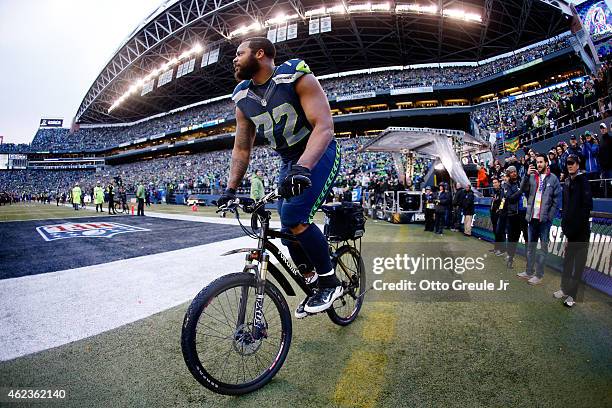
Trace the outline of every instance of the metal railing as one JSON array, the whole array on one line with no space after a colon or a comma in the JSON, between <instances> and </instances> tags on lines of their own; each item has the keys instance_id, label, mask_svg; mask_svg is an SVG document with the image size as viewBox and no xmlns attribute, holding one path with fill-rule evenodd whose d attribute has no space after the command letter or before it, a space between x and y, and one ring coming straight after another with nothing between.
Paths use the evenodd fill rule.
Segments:
<instances>
[{"instance_id":1,"label":"metal railing","mask_svg":"<svg viewBox=\"0 0 612 408\"><path fill-rule=\"evenodd\" d=\"M593 198L612 198L612 178L601 178L597 179L589 180L591 188ZM488 187L484 188L478 188L476 189L482 193L484 197L491 197L493 194L493 187ZM561 182L561 188L564 189L564 182Z\"/></svg>"},{"instance_id":2,"label":"metal railing","mask_svg":"<svg viewBox=\"0 0 612 408\"><path fill-rule=\"evenodd\" d=\"M612 112L612 96L608 96L577 109L570 114L551 119L547 127L551 130L547 130L546 124L536 127L518 135L520 146L530 145L550 138L563 133L575 130L596 120L602 120L606 113ZM516 136L508 136L513 138Z\"/></svg>"}]
</instances>

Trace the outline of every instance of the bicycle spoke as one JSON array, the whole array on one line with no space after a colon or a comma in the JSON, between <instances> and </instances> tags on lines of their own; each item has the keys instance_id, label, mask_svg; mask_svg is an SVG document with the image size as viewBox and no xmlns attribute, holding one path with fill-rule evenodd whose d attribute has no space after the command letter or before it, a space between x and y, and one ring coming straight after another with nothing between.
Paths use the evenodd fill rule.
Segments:
<instances>
[{"instance_id":1,"label":"bicycle spoke","mask_svg":"<svg viewBox=\"0 0 612 408\"><path fill-rule=\"evenodd\" d=\"M241 385L255 381L267 372L282 350L283 323L279 307L269 295L265 294L265 304L262 311L266 328L266 337L257 340L252 337L254 335L255 289L252 285L232 287L220 292L207 303L200 313L195 328L195 338L197 355L202 365L209 374L219 382L228 384ZM241 300L244 304L244 320L239 328L237 325Z\"/></svg>"},{"instance_id":2,"label":"bicycle spoke","mask_svg":"<svg viewBox=\"0 0 612 408\"><path fill-rule=\"evenodd\" d=\"M235 330L235 327L233 327L227 322L228 321L224 322L207 313L206 314L206 310L201 313L211 318L219 323L223 324L228 326L232 331ZM213 304L211 303L212 304L208 306L210 306ZM214 307L213 308L214 310Z\"/></svg>"}]
</instances>

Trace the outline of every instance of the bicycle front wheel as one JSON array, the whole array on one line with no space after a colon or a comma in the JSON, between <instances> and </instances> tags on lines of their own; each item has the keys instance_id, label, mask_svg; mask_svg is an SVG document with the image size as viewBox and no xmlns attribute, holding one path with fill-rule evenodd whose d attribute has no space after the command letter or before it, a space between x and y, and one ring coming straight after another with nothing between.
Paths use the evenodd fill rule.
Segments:
<instances>
[{"instance_id":1,"label":"bicycle front wheel","mask_svg":"<svg viewBox=\"0 0 612 408\"><path fill-rule=\"evenodd\" d=\"M202 385L219 394L234 395L249 393L262 387L271 380L281 367L286 357L290 346L292 329L290 312L287 303L278 289L270 281L266 282L263 304L263 318L264 324L263 334L254 329L255 294L256 277L248 273L233 273L217 279L199 293L191 304L185 315L182 332L181 343L184 359L191 373Z\"/></svg>"},{"instance_id":2,"label":"bicycle front wheel","mask_svg":"<svg viewBox=\"0 0 612 408\"><path fill-rule=\"evenodd\" d=\"M365 291L365 269L362 257L357 249L350 245L345 245L336 250L336 275L341 282L344 289L344 295L335 300L331 307L327 312L330 319L337 325L345 326L353 322L356 318L359 312L363 302L363 295Z\"/></svg>"}]
</instances>

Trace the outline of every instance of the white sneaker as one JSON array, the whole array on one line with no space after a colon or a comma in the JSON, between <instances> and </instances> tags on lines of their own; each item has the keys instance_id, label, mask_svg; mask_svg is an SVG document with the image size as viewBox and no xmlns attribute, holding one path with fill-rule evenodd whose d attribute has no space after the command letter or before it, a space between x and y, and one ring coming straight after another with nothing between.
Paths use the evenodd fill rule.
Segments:
<instances>
[{"instance_id":1,"label":"white sneaker","mask_svg":"<svg viewBox=\"0 0 612 408\"><path fill-rule=\"evenodd\" d=\"M542 282L542 278L538 278L537 276L533 276L528 280L528 284L533 285L537 285Z\"/></svg>"},{"instance_id":2,"label":"white sneaker","mask_svg":"<svg viewBox=\"0 0 612 408\"><path fill-rule=\"evenodd\" d=\"M331 307L334 301L343 294L343 286L336 286L338 287L326 288L319 288L311 298L310 297L304 307L304 311L312 314L321 312Z\"/></svg>"},{"instance_id":3,"label":"white sneaker","mask_svg":"<svg viewBox=\"0 0 612 408\"><path fill-rule=\"evenodd\" d=\"M559 290L553 293L553 297L557 299L565 298L567 297L562 290Z\"/></svg>"},{"instance_id":4,"label":"white sneaker","mask_svg":"<svg viewBox=\"0 0 612 408\"><path fill-rule=\"evenodd\" d=\"M306 317L309 313L305 312L304 307L309 299L309 297L305 297L302 301L297 307L294 313L294 315L297 319L301 319Z\"/></svg>"},{"instance_id":5,"label":"white sneaker","mask_svg":"<svg viewBox=\"0 0 612 408\"><path fill-rule=\"evenodd\" d=\"M564 302L564 305L571 308L572 307L575 305L575 301L574 300L571 296L567 296L567 297Z\"/></svg>"},{"instance_id":6,"label":"white sneaker","mask_svg":"<svg viewBox=\"0 0 612 408\"><path fill-rule=\"evenodd\" d=\"M522 279L529 279L533 276L531 275L529 275L526 271L522 271L524 272L517 273L517 277L521 278Z\"/></svg>"}]
</instances>

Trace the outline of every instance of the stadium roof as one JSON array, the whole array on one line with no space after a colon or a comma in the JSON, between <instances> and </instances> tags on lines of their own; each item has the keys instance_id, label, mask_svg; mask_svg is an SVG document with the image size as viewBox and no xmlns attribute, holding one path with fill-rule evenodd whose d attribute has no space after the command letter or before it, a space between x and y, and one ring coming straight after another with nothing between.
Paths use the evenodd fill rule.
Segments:
<instances>
[{"instance_id":1,"label":"stadium roof","mask_svg":"<svg viewBox=\"0 0 612 408\"><path fill-rule=\"evenodd\" d=\"M237 46L245 37L257 35L265 36L276 28L278 36L296 37L277 42L277 62L298 57L306 60L313 71L318 75L375 67L444 62L477 61L517 49L567 31L570 25L566 2L553 0L460 0L352 1L343 0L326 2L303 0L168 0L141 23L121 45L88 90L77 112L76 119L78 123L117 123L130 122L173 109L230 93L235 85L231 63ZM214 55L218 49L218 61L202 65L203 56ZM165 72L171 69L173 74L166 74L167 83L159 86ZM320 31L310 35L311 24ZM331 31L324 29L330 21ZM177 79L177 70L183 74Z\"/></svg>"}]
</instances>

